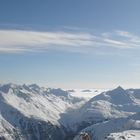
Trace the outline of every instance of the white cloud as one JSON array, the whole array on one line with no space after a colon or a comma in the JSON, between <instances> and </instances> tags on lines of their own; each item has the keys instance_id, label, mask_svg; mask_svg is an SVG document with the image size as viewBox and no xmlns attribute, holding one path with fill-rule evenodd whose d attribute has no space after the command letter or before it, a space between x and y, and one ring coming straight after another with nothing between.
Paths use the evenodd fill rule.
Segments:
<instances>
[{"instance_id":1,"label":"white cloud","mask_svg":"<svg viewBox=\"0 0 140 140\"><path fill-rule=\"evenodd\" d=\"M127 38L131 38L136 37L130 33L126 31L117 30L115 31L118 36L127 37Z\"/></svg>"},{"instance_id":2,"label":"white cloud","mask_svg":"<svg viewBox=\"0 0 140 140\"><path fill-rule=\"evenodd\" d=\"M93 36L89 34L85 33L75 33L57 32L37 32L33 31L15 30L0 30L0 52L11 52L9 51L15 52L19 51L20 52L25 51L29 51L39 49L47 49L48 46L52 44L54 45L63 46L83 46L88 46L92 45L92 40Z\"/></svg>"},{"instance_id":3,"label":"white cloud","mask_svg":"<svg viewBox=\"0 0 140 140\"><path fill-rule=\"evenodd\" d=\"M122 48L126 47L124 48L128 48L129 47L126 43L119 41L114 40L106 38L105 37L104 41L109 44L113 44L111 45L115 47L115 45L118 49L118 47Z\"/></svg>"},{"instance_id":4,"label":"white cloud","mask_svg":"<svg viewBox=\"0 0 140 140\"><path fill-rule=\"evenodd\" d=\"M74 51L79 49L86 49L90 46L90 50L95 48L102 47L123 48L121 49L137 48L140 44L140 38L137 36L131 34L131 33L123 31L117 31L110 33L101 33L99 36L88 33L74 32L44 32L34 31L22 30L18 30L14 29L16 30L0 30L0 52L11 53L25 52L34 51L41 51L49 49L54 46L58 49L62 49Z\"/></svg>"}]
</instances>

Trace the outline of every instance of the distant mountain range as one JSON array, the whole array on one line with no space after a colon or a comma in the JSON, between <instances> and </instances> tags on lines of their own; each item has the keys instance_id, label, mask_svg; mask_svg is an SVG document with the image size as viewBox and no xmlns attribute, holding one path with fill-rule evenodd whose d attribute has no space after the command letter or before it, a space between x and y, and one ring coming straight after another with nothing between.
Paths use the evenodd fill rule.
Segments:
<instances>
[{"instance_id":1,"label":"distant mountain range","mask_svg":"<svg viewBox=\"0 0 140 140\"><path fill-rule=\"evenodd\" d=\"M84 124L90 122L84 130L81 131L85 132L88 132L92 139L93 140L129 140L128 135L131 139L136 140L138 140L139 137L140 139L140 89L132 89L124 90L123 88L119 87L115 89L110 91L104 92L96 96L83 105L80 109L78 117L82 116L80 121L80 122L77 123L81 123L85 120ZM74 140L78 140L79 139L79 135L77 135ZM133 136L129 136L132 132L137 136ZM125 137L123 132L122 134L121 132L127 131ZM134 130L138 130L135 133ZM131 130L130 132L126 130ZM96 121L98 122L96 124L95 120Z\"/></svg>"},{"instance_id":2,"label":"distant mountain range","mask_svg":"<svg viewBox=\"0 0 140 140\"><path fill-rule=\"evenodd\" d=\"M91 89L81 90L81 94L89 94L91 95L96 93L97 96L93 95L93 98L88 98L80 96L80 91L76 97L76 89L66 90L41 87L35 84L29 85L3 84L5 85L0 85L0 140L59 140L72 140L74 137L74 140L79 140L79 131L84 131L88 132L93 140L102 140L106 139L110 140L116 137L117 140L117 132L121 137L121 131L133 130L137 130L136 134L140 129L140 89L130 89L124 90L121 86L113 90L105 91L100 94L101 90L97 91L97 90L92 91Z\"/></svg>"}]
</instances>

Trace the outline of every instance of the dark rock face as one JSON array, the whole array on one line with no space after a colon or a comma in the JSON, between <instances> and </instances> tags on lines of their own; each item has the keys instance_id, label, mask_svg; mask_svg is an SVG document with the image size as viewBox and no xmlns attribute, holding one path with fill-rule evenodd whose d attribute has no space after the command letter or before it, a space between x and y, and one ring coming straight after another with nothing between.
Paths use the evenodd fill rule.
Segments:
<instances>
[{"instance_id":1,"label":"dark rock face","mask_svg":"<svg viewBox=\"0 0 140 140\"><path fill-rule=\"evenodd\" d=\"M41 121L43 120L38 120L33 118L29 118L22 116L22 118L17 118L18 122L12 124L14 127L15 128L11 131L7 130L10 128L6 128L6 132L4 132L8 135L12 135L13 139L14 140L57 140L59 138L61 140L65 140L66 135L66 131L65 130L62 126L58 126L54 125L49 122ZM9 140L3 135L5 134L1 134L4 136L0 136L0 140Z\"/></svg>"},{"instance_id":2,"label":"dark rock face","mask_svg":"<svg viewBox=\"0 0 140 140\"><path fill-rule=\"evenodd\" d=\"M42 121L31 119L27 120L25 119L21 119L19 123L20 124L20 128L13 129L13 132L9 132L7 128L7 132L5 132L9 135L12 135L13 139L14 140L57 140L59 138L61 140L65 140L66 134L64 131L64 129L58 126L55 126L48 122L48 123ZM8 140L4 135L2 136L0 136L0 140Z\"/></svg>"},{"instance_id":3,"label":"dark rock face","mask_svg":"<svg viewBox=\"0 0 140 140\"><path fill-rule=\"evenodd\" d=\"M60 126L55 126L53 125L49 122L42 121L33 119L25 120L21 119L19 123L20 123L21 129L20 127L23 137L25 138L23 139L30 140L56 140L57 138L61 138L59 139L64 140L65 136L65 132L64 132L63 128L59 127Z\"/></svg>"}]
</instances>

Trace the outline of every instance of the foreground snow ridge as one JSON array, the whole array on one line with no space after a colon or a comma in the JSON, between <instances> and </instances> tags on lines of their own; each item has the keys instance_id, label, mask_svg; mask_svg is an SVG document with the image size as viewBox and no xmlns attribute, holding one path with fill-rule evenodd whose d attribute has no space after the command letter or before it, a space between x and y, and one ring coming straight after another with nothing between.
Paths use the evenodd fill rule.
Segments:
<instances>
[{"instance_id":1,"label":"foreground snow ridge","mask_svg":"<svg viewBox=\"0 0 140 140\"><path fill-rule=\"evenodd\" d=\"M100 89L72 89L66 90L49 88L41 87L35 84L29 85L3 84L5 85L0 85L0 139L5 140L59 140L73 140L79 140L79 132L88 132L92 140L104 140L132 139L136 140L139 138L140 130L140 89L128 89L126 90L121 87L112 90ZM129 135L132 134L131 139Z\"/></svg>"},{"instance_id":2,"label":"foreground snow ridge","mask_svg":"<svg viewBox=\"0 0 140 140\"><path fill-rule=\"evenodd\" d=\"M128 130L123 132L117 133L112 133L105 139L108 140L140 140L140 131L136 130Z\"/></svg>"}]
</instances>

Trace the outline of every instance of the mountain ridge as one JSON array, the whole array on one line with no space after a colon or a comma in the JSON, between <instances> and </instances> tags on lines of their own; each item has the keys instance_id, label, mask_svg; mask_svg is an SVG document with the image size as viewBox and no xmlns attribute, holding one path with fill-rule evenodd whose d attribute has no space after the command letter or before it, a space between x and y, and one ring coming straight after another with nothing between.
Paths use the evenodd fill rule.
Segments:
<instances>
[{"instance_id":1,"label":"mountain ridge","mask_svg":"<svg viewBox=\"0 0 140 140\"><path fill-rule=\"evenodd\" d=\"M138 114L133 116L136 118L132 118L132 115L139 112L140 108L140 89L128 89L126 90L119 86L113 90L105 91L90 99L75 96L75 90L69 92L60 88L56 89L51 88L41 87L35 84L29 85L24 84L22 85L12 84L8 84L0 85L0 123L2 127L0 127L0 132L6 132L8 134L14 133L9 139L5 135L0 133L0 138L4 137L8 140L45 140L46 138L52 140L57 140L57 136L62 140L72 140L72 137L83 129L87 130L86 127L91 127L97 124L101 124L112 120L112 122L119 118L125 122L125 118L131 119L135 119L139 120ZM31 132L30 137L28 136L28 132ZM83 94L81 89L82 96ZM89 93L92 94L92 92Z\"/></svg>"}]
</instances>

